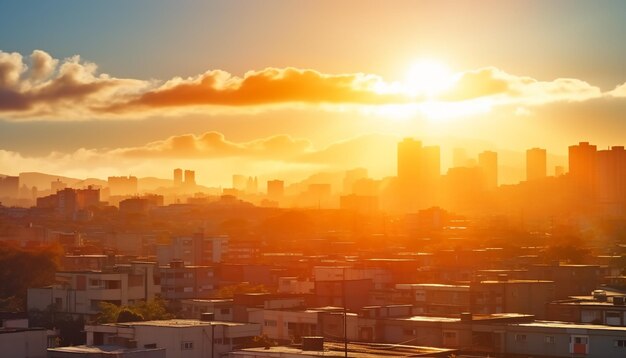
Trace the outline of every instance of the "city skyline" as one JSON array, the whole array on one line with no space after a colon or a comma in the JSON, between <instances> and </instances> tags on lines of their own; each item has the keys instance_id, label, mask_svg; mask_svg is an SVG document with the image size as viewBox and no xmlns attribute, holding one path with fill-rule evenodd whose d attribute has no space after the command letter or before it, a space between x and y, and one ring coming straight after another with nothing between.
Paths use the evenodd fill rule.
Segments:
<instances>
[{"instance_id":1,"label":"city skyline","mask_svg":"<svg viewBox=\"0 0 626 358\"><path fill-rule=\"evenodd\" d=\"M442 168L450 168L452 148L463 147L473 156L486 150L500 153L500 163L516 162L529 147L546 148L548 155L548 174L557 165L566 167L567 146L586 141L603 148L623 144L626 71L620 64L626 55L626 46L619 41L624 25L618 15L626 10L620 2L606 2L599 8L585 2L490 2L399 2L387 7L375 2L334 4L324 1L297 5L274 2L251 2L237 12L237 2L187 2L177 11L165 2L153 7L142 3L85 4L70 1L51 7L27 2L6 5L1 17L0 174L14 175L31 170L74 177L104 177L114 175L169 177L169 168L186 167L196 170L198 182L207 185L227 184L230 175L239 172L298 181L316 172L330 172L366 166L376 178L394 174L397 168L385 158L393 154L396 142L408 136L441 146ZM500 183L512 183L525 177L522 162L514 174L500 176ZM371 24L385 25L385 36L380 36ZM130 47L128 43L141 40L141 46ZM505 152L515 153L509 161ZM476 15L464 16L476 8ZM70 9L80 16L69 16Z\"/></svg>"}]
</instances>

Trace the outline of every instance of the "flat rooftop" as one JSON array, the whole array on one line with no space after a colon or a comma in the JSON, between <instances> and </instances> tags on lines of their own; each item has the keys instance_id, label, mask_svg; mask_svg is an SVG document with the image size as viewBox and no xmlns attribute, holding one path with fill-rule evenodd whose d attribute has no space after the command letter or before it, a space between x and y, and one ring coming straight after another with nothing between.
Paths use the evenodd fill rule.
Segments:
<instances>
[{"instance_id":1,"label":"flat rooftop","mask_svg":"<svg viewBox=\"0 0 626 358\"><path fill-rule=\"evenodd\" d=\"M189 319L172 319L170 320L159 320L147 321L135 322L115 323L103 324L106 326L147 326L170 327L183 327L206 326L218 325L227 326L241 326L248 325L254 323L241 323L237 322L217 321L204 321Z\"/></svg>"},{"instance_id":2,"label":"flat rooftop","mask_svg":"<svg viewBox=\"0 0 626 358\"><path fill-rule=\"evenodd\" d=\"M64 347L48 348L48 352L71 353L84 354L88 353L93 354L98 354L116 356L121 353L134 352L156 351L165 350L165 348L130 348L112 345L94 346L81 345L79 346L70 346Z\"/></svg>"},{"instance_id":3,"label":"flat rooftop","mask_svg":"<svg viewBox=\"0 0 626 358\"><path fill-rule=\"evenodd\" d=\"M426 356L430 357L437 356L448 357L457 350L451 349L416 346L381 344L353 343L348 343L348 357L379 357L383 356L396 357L413 357ZM344 357L344 343L330 342L324 342L324 351L305 351L296 347L278 346L267 349L262 347L256 348L248 348L235 351L234 354L245 356L251 353L257 356L261 355L271 357L282 357L286 355L291 355L337 357Z\"/></svg>"},{"instance_id":4,"label":"flat rooftop","mask_svg":"<svg viewBox=\"0 0 626 358\"><path fill-rule=\"evenodd\" d=\"M535 321L531 323L523 323L511 324L516 326L537 327L551 328L568 329L592 329L596 330L619 331L621 333L626 335L626 327L614 326L601 325L593 324L585 324L575 323L556 321Z\"/></svg>"}]
</instances>

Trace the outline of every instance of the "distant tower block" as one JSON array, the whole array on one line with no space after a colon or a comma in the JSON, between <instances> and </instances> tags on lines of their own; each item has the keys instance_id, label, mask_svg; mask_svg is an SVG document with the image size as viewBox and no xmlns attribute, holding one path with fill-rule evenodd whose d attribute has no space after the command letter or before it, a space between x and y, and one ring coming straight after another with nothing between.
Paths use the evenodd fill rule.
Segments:
<instances>
[{"instance_id":1,"label":"distant tower block","mask_svg":"<svg viewBox=\"0 0 626 358\"><path fill-rule=\"evenodd\" d=\"M195 171L191 170L185 170L184 173L184 184L187 186L194 186L196 185L195 176Z\"/></svg>"},{"instance_id":2,"label":"distant tower block","mask_svg":"<svg viewBox=\"0 0 626 358\"><path fill-rule=\"evenodd\" d=\"M526 174L527 180L534 180L544 178L547 176L546 150L539 148L534 148L526 150Z\"/></svg>"},{"instance_id":3,"label":"distant tower block","mask_svg":"<svg viewBox=\"0 0 626 358\"><path fill-rule=\"evenodd\" d=\"M173 172L173 176L174 186L178 187L182 186L183 182L183 173L182 169L178 168L175 168Z\"/></svg>"},{"instance_id":4,"label":"distant tower block","mask_svg":"<svg viewBox=\"0 0 626 358\"><path fill-rule=\"evenodd\" d=\"M267 193L268 197L274 200L281 198L284 194L284 181L280 180L271 180L267 182Z\"/></svg>"},{"instance_id":5,"label":"distant tower block","mask_svg":"<svg viewBox=\"0 0 626 358\"><path fill-rule=\"evenodd\" d=\"M497 153L492 151L485 151L480 153L478 157L479 166L482 171L485 185L485 189L489 190L493 190L497 188L498 184L498 166Z\"/></svg>"},{"instance_id":6,"label":"distant tower block","mask_svg":"<svg viewBox=\"0 0 626 358\"><path fill-rule=\"evenodd\" d=\"M67 186L68 185L64 182L60 181L61 180L57 178L57 180L51 182L51 190L53 194L57 192L66 188Z\"/></svg>"}]
</instances>

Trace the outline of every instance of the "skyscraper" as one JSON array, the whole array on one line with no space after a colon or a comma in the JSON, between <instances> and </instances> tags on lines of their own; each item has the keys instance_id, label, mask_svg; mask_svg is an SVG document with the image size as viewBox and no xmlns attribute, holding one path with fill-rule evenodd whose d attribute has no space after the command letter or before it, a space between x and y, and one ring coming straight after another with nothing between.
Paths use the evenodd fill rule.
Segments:
<instances>
[{"instance_id":1,"label":"skyscraper","mask_svg":"<svg viewBox=\"0 0 626 358\"><path fill-rule=\"evenodd\" d=\"M182 169L178 168L175 168L173 172L173 176L174 186L178 187L182 186L183 180L183 173Z\"/></svg>"},{"instance_id":2,"label":"skyscraper","mask_svg":"<svg viewBox=\"0 0 626 358\"><path fill-rule=\"evenodd\" d=\"M539 148L534 148L526 150L526 179L529 181L538 179L545 178L547 174L546 150Z\"/></svg>"},{"instance_id":3,"label":"skyscraper","mask_svg":"<svg viewBox=\"0 0 626 358\"><path fill-rule=\"evenodd\" d=\"M572 189L575 191L581 200L581 203L585 202L588 203L593 199L595 188L595 179L597 147L586 142L581 142L577 145L573 145L569 147L569 158L569 174L573 187Z\"/></svg>"},{"instance_id":4,"label":"skyscraper","mask_svg":"<svg viewBox=\"0 0 626 358\"><path fill-rule=\"evenodd\" d=\"M397 156L397 173L398 179L402 182L418 182L420 175L420 168L422 148L421 142L410 138L405 138L402 142L398 143Z\"/></svg>"},{"instance_id":5,"label":"skyscraper","mask_svg":"<svg viewBox=\"0 0 626 358\"><path fill-rule=\"evenodd\" d=\"M438 146L431 146L423 147L420 141L417 141L411 138L406 138L398 144L398 151L397 158L398 162L397 173L399 181L411 182L414 184L425 184L430 183L438 178L440 174L440 151Z\"/></svg>"},{"instance_id":6,"label":"skyscraper","mask_svg":"<svg viewBox=\"0 0 626 358\"><path fill-rule=\"evenodd\" d=\"M195 171L191 170L185 170L184 173L184 184L187 186L194 186L196 185L195 178Z\"/></svg>"},{"instance_id":7,"label":"skyscraper","mask_svg":"<svg viewBox=\"0 0 626 358\"><path fill-rule=\"evenodd\" d=\"M269 180L267 183L267 193L268 197L274 200L281 199L284 193L284 181L280 180Z\"/></svg>"},{"instance_id":8,"label":"skyscraper","mask_svg":"<svg viewBox=\"0 0 626 358\"><path fill-rule=\"evenodd\" d=\"M440 176L440 152L439 147L435 146L423 147L420 141L415 140L411 138L406 138L398 144L397 161L397 167L398 181L402 204L406 209L413 210L417 210L434 204L437 196L437 186Z\"/></svg>"},{"instance_id":9,"label":"skyscraper","mask_svg":"<svg viewBox=\"0 0 626 358\"><path fill-rule=\"evenodd\" d=\"M493 190L497 188L498 184L498 168L497 153L492 151L486 151L479 153L478 158L479 166L482 170L483 178L485 189L489 190Z\"/></svg>"},{"instance_id":10,"label":"skyscraper","mask_svg":"<svg viewBox=\"0 0 626 358\"><path fill-rule=\"evenodd\" d=\"M613 146L611 149L596 151L595 196L597 200L598 208L604 214L622 215L626 213L626 152L623 146Z\"/></svg>"}]
</instances>

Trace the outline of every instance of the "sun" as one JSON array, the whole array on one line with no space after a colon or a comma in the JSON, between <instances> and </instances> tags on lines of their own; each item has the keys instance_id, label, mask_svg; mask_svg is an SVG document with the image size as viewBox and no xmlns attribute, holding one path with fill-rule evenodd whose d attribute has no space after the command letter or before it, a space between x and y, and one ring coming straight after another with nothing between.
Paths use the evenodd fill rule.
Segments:
<instances>
[{"instance_id":1,"label":"sun","mask_svg":"<svg viewBox=\"0 0 626 358\"><path fill-rule=\"evenodd\" d=\"M424 96L428 98L432 98L453 86L455 78L450 69L444 64L438 61L429 59L425 59L417 62L412 65L406 77L405 84L406 92L414 96Z\"/></svg>"}]
</instances>

